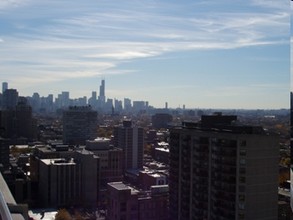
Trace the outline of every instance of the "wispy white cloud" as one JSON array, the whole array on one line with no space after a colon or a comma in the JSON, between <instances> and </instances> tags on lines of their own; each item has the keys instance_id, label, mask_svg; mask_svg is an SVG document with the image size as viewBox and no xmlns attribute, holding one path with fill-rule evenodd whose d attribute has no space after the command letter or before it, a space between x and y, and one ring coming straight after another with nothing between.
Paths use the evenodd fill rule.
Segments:
<instances>
[{"instance_id":1,"label":"wispy white cloud","mask_svg":"<svg viewBox=\"0 0 293 220\"><path fill-rule=\"evenodd\" d=\"M275 9L280 10L288 10L290 3L290 1L289 0L281 2L282 1L270 0L265 0L267 1L259 0L252 0L252 4L257 5L255 6L260 6L262 7Z\"/></svg>"},{"instance_id":2,"label":"wispy white cloud","mask_svg":"<svg viewBox=\"0 0 293 220\"><path fill-rule=\"evenodd\" d=\"M5 7L9 12L9 7L26 7L13 15L6 13L4 18L11 21L7 33L2 31L0 41L0 72L9 72L11 77L7 76L6 81L20 82L43 83L77 77L83 78L111 74L128 74L137 72L140 70L120 69L120 65L124 62L128 62L151 57L158 58L175 52L190 51L232 49L269 45L286 44L288 33L290 13L279 2L270 0L266 1L252 0L247 2L248 6L264 9L256 12L247 10L233 12L220 7L218 11L202 11L197 9L207 4L215 4L214 1L189 1L187 5L166 2L148 1L144 2L138 1L131 1L124 5L119 6L115 3L110 1L100 1L96 2L44 0L40 1L32 0L5 0L0 2L0 9ZM188 13L183 13L186 9Z\"/></svg>"},{"instance_id":3,"label":"wispy white cloud","mask_svg":"<svg viewBox=\"0 0 293 220\"><path fill-rule=\"evenodd\" d=\"M29 0L1 0L0 3L0 9L12 8L16 7L20 7L25 5L29 3Z\"/></svg>"}]
</instances>

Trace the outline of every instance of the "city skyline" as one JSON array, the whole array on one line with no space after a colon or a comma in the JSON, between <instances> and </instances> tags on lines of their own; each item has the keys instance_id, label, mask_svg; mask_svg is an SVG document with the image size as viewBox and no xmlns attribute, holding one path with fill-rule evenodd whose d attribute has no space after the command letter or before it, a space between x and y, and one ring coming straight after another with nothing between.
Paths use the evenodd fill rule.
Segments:
<instances>
[{"instance_id":1,"label":"city skyline","mask_svg":"<svg viewBox=\"0 0 293 220\"><path fill-rule=\"evenodd\" d=\"M3 28L0 37L0 69L2 82L7 81L10 88L16 88L22 96L30 96L37 91L42 97L52 93L55 97L63 91L69 91L72 98L85 96L90 97L93 90L98 93L101 79L107 80L105 97L121 100L125 97L135 100L144 100L156 107L163 107L166 101L171 109L184 105L188 108L241 108L254 109L259 108L268 109L289 108L290 72L290 6L288 2L250 0L246 2L226 0L220 2L208 1L186 1L184 5L176 1L129 1L119 5L113 1L41 1L30 0L22 1L15 0L0 2L0 23Z\"/></svg>"}]
</instances>

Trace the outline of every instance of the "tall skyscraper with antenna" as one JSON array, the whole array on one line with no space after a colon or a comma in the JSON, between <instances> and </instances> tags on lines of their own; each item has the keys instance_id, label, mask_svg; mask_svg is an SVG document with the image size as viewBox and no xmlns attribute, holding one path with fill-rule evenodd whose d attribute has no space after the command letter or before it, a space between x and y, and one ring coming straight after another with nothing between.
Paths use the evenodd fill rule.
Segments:
<instances>
[{"instance_id":1,"label":"tall skyscraper with antenna","mask_svg":"<svg viewBox=\"0 0 293 220\"><path fill-rule=\"evenodd\" d=\"M100 105L103 106L105 103L105 98L106 100L105 93L105 81L106 80L102 79L100 87L100 90L99 97L98 97Z\"/></svg>"}]
</instances>

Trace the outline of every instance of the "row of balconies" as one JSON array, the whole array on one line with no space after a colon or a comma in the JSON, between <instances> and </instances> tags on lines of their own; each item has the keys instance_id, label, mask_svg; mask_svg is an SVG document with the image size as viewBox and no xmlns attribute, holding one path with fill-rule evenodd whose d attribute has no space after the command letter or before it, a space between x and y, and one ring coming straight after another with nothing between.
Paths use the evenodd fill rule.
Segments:
<instances>
[{"instance_id":1,"label":"row of balconies","mask_svg":"<svg viewBox=\"0 0 293 220\"><path fill-rule=\"evenodd\" d=\"M235 201L236 199L236 194L232 192L227 192L215 190L213 189L212 191L211 198L216 199L218 199L226 201Z\"/></svg>"},{"instance_id":2,"label":"row of balconies","mask_svg":"<svg viewBox=\"0 0 293 220\"><path fill-rule=\"evenodd\" d=\"M203 191L205 192L193 192L192 197L192 201L194 204L201 203L206 203L208 202L208 198L207 191Z\"/></svg>"},{"instance_id":3,"label":"row of balconies","mask_svg":"<svg viewBox=\"0 0 293 220\"><path fill-rule=\"evenodd\" d=\"M198 175L193 175L192 181L198 184L203 185L201 184L207 185L208 183L208 173L204 173L206 174L200 176Z\"/></svg>"},{"instance_id":4,"label":"row of balconies","mask_svg":"<svg viewBox=\"0 0 293 220\"><path fill-rule=\"evenodd\" d=\"M207 186L208 185L202 185L194 184L193 186L193 190L197 192L200 192L200 194L203 193L207 193L208 190L206 189L208 189Z\"/></svg>"},{"instance_id":5,"label":"row of balconies","mask_svg":"<svg viewBox=\"0 0 293 220\"><path fill-rule=\"evenodd\" d=\"M233 208L231 205L230 208L226 208L222 207L224 203L223 202L219 204L218 203L213 205L212 208L211 213L212 219L218 219L216 220L224 219L226 220L235 219L235 203Z\"/></svg>"},{"instance_id":6,"label":"row of balconies","mask_svg":"<svg viewBox=\"0 0 293 220\"><path fill-rule=\"evenodd\" d=\"M235 150L231 151L226 151L223 150L219 151L212 151L212 158L213 156L213 155L218 156L223 156L230 157L235 159L236 157L236 152Z\"/></svg>"},{"instance_id":7,"label":"row of balconies","mask_svg":"<svg viewBox=\"0 0 293 220\"><path fill-rule=\"evenodd\" d=\"M212 162L213 164L218 165L223 165L232 166L236 166L236 162L235 158L225 158L217 157L213 159Z\"/></svg>"},{"instance_id":8,"label":"row of balconies","mask_svg":"<svg viewBox=\"0 0 293 220\"><path fill-rule=\"evenodd\" d=\"M212 187L216 190L218 191L229 192L235 192L236 190L236 185L235 183L231 184L223 183L224 182L220 182L216 181L218 182L213 182L213 183Z\"/></svg>"},{"instance_id":9,"label":"row of balconies","mask_svg":"<svg viewBox=\"0 0 293 220\"><path fill-rule=\"evenodd\" d=\"M227 175L220 173L214 173L212 177L212 183L213 181L213 180L218 181L224 183L231 184L235 184L236 182L236 176L234 175Z\"/></svg>"}]
</instances>

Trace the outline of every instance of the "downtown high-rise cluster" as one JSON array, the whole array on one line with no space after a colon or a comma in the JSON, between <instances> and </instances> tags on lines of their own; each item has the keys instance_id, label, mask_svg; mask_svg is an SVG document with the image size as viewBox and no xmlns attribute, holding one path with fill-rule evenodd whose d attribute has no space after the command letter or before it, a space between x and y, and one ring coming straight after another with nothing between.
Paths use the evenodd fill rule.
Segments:
<instances>
[{"instance_id":1,"label":"downtown high-rise cluster","mask_svg":"<svg viewBox=\"0 0 293 220\"><path fill-rule=\"evenodd\" d=\"M137 113L141 111L145 111L154 108L149 105L148 101L134 101L125 97L123 101L117 99L107 98L105 94L105 80L103 79L99 88L99 96L96 91L92 91L91 97L88 98L85 96L78 98L70 98L70 91L63 91L54 98L53 94L50 94L46 97L41 97L38 92L33 93L32 96L25 97L32 108L33 112L40 113L50 113L54 112L59 109L67 108L70 106L83 106L90 105L93 109L98 111L101 113L109 114L132 113ZM2 82L2 95L0 92L0 106L6 107L7 106L16 105L19 94L18 90L9 88L7 82Z\"/></svg>"}]
</instances>

